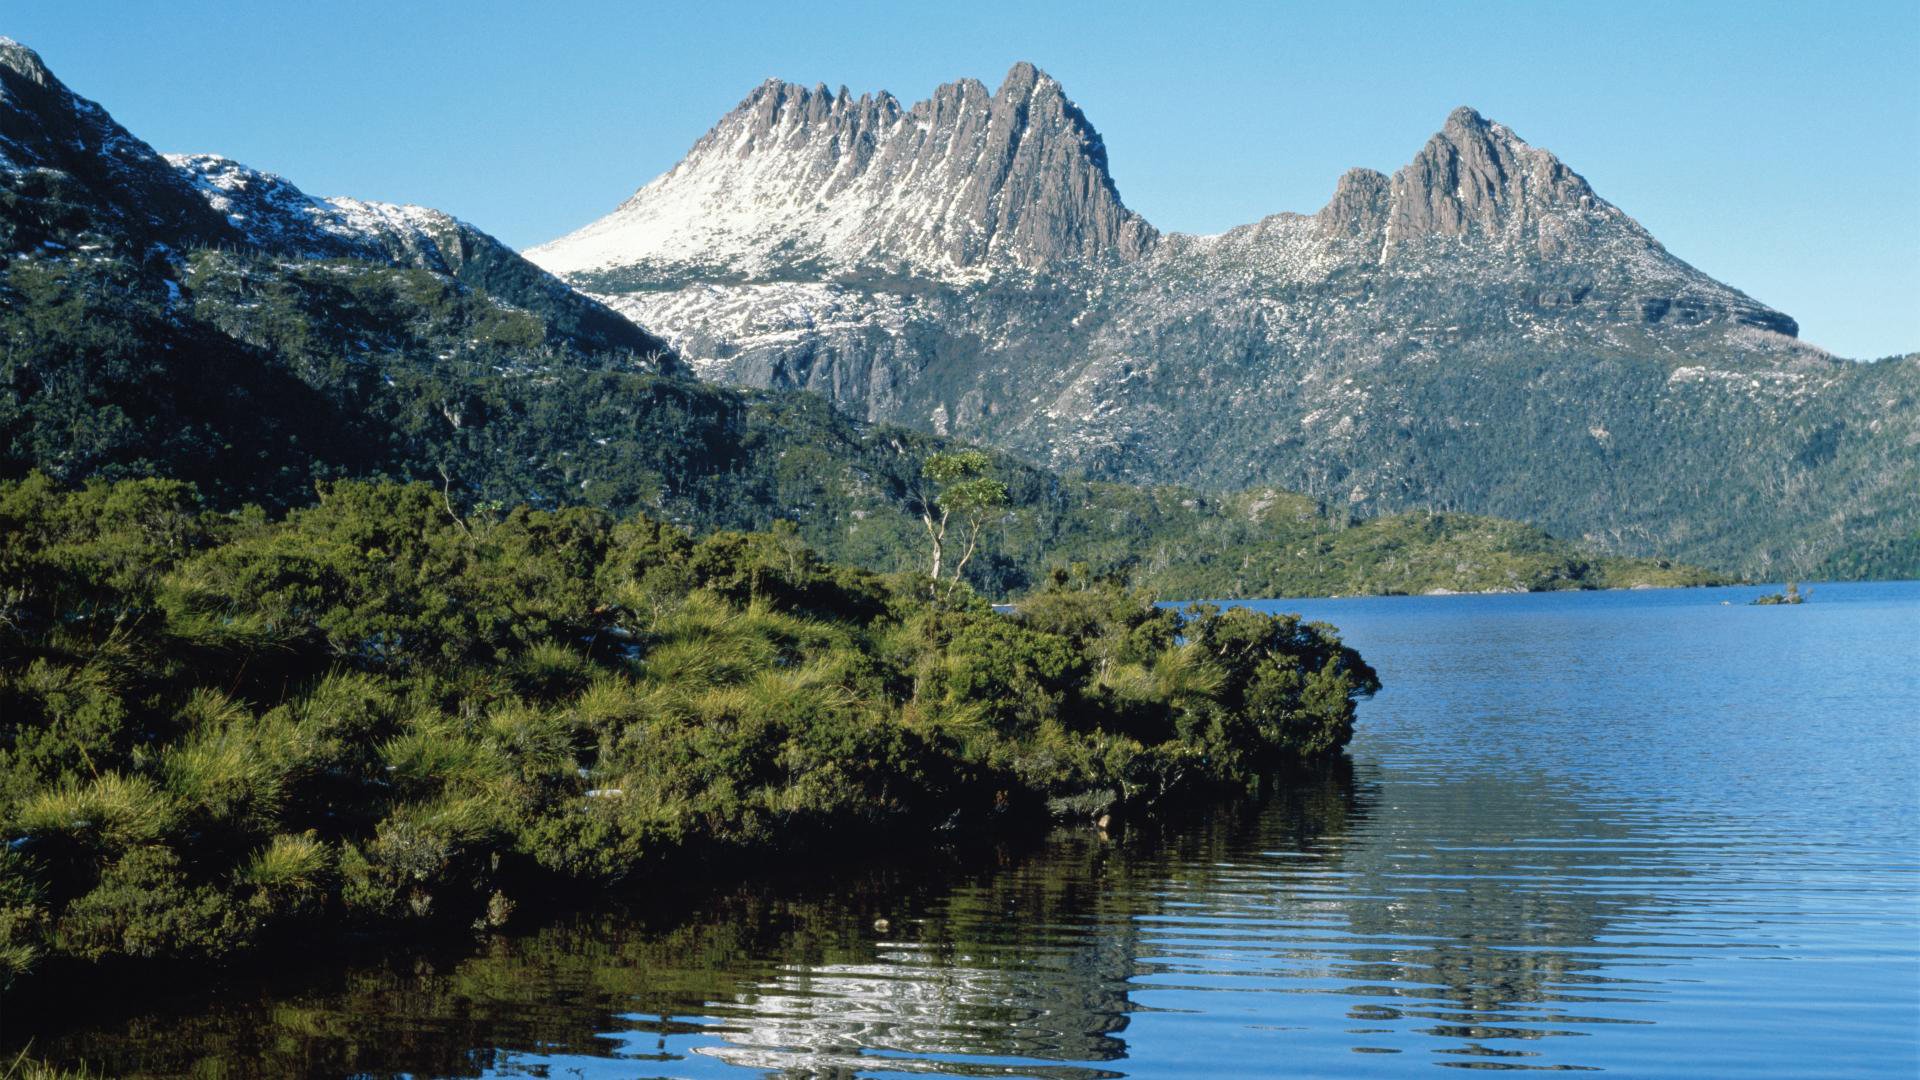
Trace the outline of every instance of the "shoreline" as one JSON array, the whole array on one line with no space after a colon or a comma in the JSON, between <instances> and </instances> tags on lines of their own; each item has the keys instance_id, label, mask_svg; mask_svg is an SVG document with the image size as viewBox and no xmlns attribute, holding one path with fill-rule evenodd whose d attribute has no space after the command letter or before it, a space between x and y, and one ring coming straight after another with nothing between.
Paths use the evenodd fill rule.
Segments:
<instances>
[{"instance_id":1,"label":"shoreline","mask_svg":"<svg viewBox=\"0 0 1920 1080\"><path fill-rule=\"evenodd\" d=\"M1220 605L1277 604L1296 602L1445 599L1563 595L1568 594L1669 593L1696 593L1725 590L1782 589L1786 583L1782 580L1778 582L1747 581L1712 584L1657 586L1646 585L1534 590L1505 589L1347 594L1306 594L1270 597L1220 597L1156 601L1163 606L1180 608L1197 603ZM1803 590L1818 589L1843 590L1852 586L1920 584L1920 578L1795 580Z\"/></svg>"}]
</instances>

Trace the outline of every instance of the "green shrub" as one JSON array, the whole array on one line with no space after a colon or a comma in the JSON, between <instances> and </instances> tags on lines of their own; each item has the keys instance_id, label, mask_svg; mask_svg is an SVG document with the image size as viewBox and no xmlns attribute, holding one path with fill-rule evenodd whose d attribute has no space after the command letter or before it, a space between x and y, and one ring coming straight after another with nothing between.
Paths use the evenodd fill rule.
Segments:
<instances>
[{"instance_id":1,"label":"green shrub","mask_svg":"<svg viewBox=\"0 0 1920 1080\"><path fill-rule=\"evenodd\" d=\"M277 819L282 793L282 771L287 763L241 724L219 729L203 728L163 750L159 767L166 789L186 812L211 824L249 833L269 828Z\"/></svg>"},{"instance_id":2,"label":"green shrub","mask_svg":"<svg viewBox=\"0 0 1920 1080\"><path fill-rule=\"evenodd\" d=\"M219 888L189 882L175 853L163 846L145 845L130 848L107 868L96 887L68 905L59 917L54 937L61 950L87 960L120 954L138 958L217 959L245 944L256 928L256 921Z\"/></svg>"},{"instance_id":3,"label":"green shrub","mask_svg":"<svg viewBox=\"0 0 1920 1080\"><path fill-rule=\"evenodd\" d=\"M556 642L537 642L516 658L512 666L513 681L520 693L537 699L550 701L578 695L591 683L594 674L592 666L582 657L566 646Z\"/></svg>"},{"instance_id":4,"label":"green shrub","mask_svg":"<svg viewBox=\"0 0 1920 1080\"><path fill-rule=\"evenodd\" d=\"M272 891L307 892L317 889L323 884L331 866L331 856L326 844L311 835L290 836L282 835L273 838L269 845L255 854L239 873L240 883Z\"/></svg>"},{"instance_id":5,"label":"green shrub","mask_svg":"<svg viewBox=\"0 0 1920 1080\"><path fill-rule=\"evenodd\" d=\"M329 845L309 832L301 835L279 835L253 854L236 872L235 881L242 890L251 889L250 908L265 918L278 922L318 914L323 908L334 879L334 854Z\"/></svg>"},{"instance_id":6,"label":"green shrub","mask_svg":"<svg viewBox=\"0 0 1920 1080\"><path fill-rule=\"evenodd\" d=\"M45 952L51 924L45 889L36 866L24 856L10 849L0 848L0 989L4 989L18 977L32 970Z\"/></svg>"},{"instance_id":7,"label":"green shrub","mask_svg":"<svg viewBox=\"0 0 1920 1080\"><path fill-rule=\"evenodd\" d=\"M73 666L36 658L22 668L0 672L0 711L8 720L0 729L0 804L22 797L40 783L88 775L117 763L124 752L128 714L114 672L98 664Z\"/></svg>"}]
</instances>

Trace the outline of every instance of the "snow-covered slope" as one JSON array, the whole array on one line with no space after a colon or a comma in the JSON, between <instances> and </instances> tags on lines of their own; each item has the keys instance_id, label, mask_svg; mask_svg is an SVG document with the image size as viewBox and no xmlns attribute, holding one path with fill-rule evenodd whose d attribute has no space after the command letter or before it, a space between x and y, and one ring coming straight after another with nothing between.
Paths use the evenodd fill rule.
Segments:
<instances>
[{"instance_id":1,"label":"snow-covered slope","mask_svg":"<svg viewBox=\"0 0 1920 1080\"><path fill-rule=\"evenodd\" d=\"M462 226L449 215L419 206L364 202L349 198L313 198L283 178L213 154L167 154L164 158L187 177L210 207L220 213L248 244L284 254L316 258L349 257L385 261L395 252L441 262L437 238L456 234Z\"/></svg>"},{"instance_id":2,"label":"snow-covered slope","mask_svg":"<svg viewBox=\"0 0 1920 1080\"><path fill-rule=\"evenodd\" d=\"M352 258L398 263L445 272L456 270L463 257L457 247L479 231L440 211L420 206L364 201L346 197L314 198L278 175L257 170L216 154L169 154L164 157L190 181L209 206L221 214L247 244L285 255L309 258Z\"/></svg>"}]
</instances>

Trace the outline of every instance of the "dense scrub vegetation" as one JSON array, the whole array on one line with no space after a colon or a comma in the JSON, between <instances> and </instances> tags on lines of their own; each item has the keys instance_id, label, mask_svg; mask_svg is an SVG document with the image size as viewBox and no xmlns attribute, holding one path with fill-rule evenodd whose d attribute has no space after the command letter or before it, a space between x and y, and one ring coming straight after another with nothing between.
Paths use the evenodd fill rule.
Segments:
<instances>
[{"instance_id":1,"label":"dense scrub vegetation","mask_svg":"<svg viewBox=\"0 0 1920 1080\"><path fill-rule=\"evenodd\" d=\"M545 882L634 883L677 861L777 849L787 855L853 832L987 828L996 820L1126 813L1202 786L1242 782L1279 764L1336 752L1350 734L1355 699L1378 687L1373 672L1324 625L1202 605L1179 615L1087 572L1062 572L1003 615L966 590L928 590L925 576L886 577L823 562L791 529L694 537L670 524L583 508L462 511L430 484L324 484L316 505L286 513L209 511L189 484L148 478L65 489L37 473L0 490L0 973L28 972L47 958L218 958L304 927L434 920L497 925Z\"/></svg>"}]
</instances>

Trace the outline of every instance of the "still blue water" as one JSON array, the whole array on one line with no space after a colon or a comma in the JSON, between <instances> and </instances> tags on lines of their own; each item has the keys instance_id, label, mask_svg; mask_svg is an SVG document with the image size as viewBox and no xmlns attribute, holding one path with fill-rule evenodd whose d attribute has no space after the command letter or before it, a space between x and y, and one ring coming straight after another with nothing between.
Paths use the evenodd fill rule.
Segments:
<instances>
[{"instance_id":1,"label":"still blue water","mask_svg":"<svg viewBox=\"0 0 1920 1080\"><path fill-rule=\"evenodd\" d=\"M1818 585L1805 606L1746 607L1756 589L1285 601L1256 604L1334 622L1379 670L1387 689L1364 705L1350 763L1266 800L1166 829L1064 833L1035 850L925 876L890 874L887 850L827 883L745 885L680 918L583 915L465 956L382 960L296 987L229 990L182 1013L62 1036L53 1049L102 1051L129 1073L221 1067L220 1075L351 1074L734 1077L766 1074L1032 1076L1424 1076L1439 1068L1603 1070L1622 1077L1907 1077L1920 1075L1920 583Z\"/></svg>"}]
</instances>

